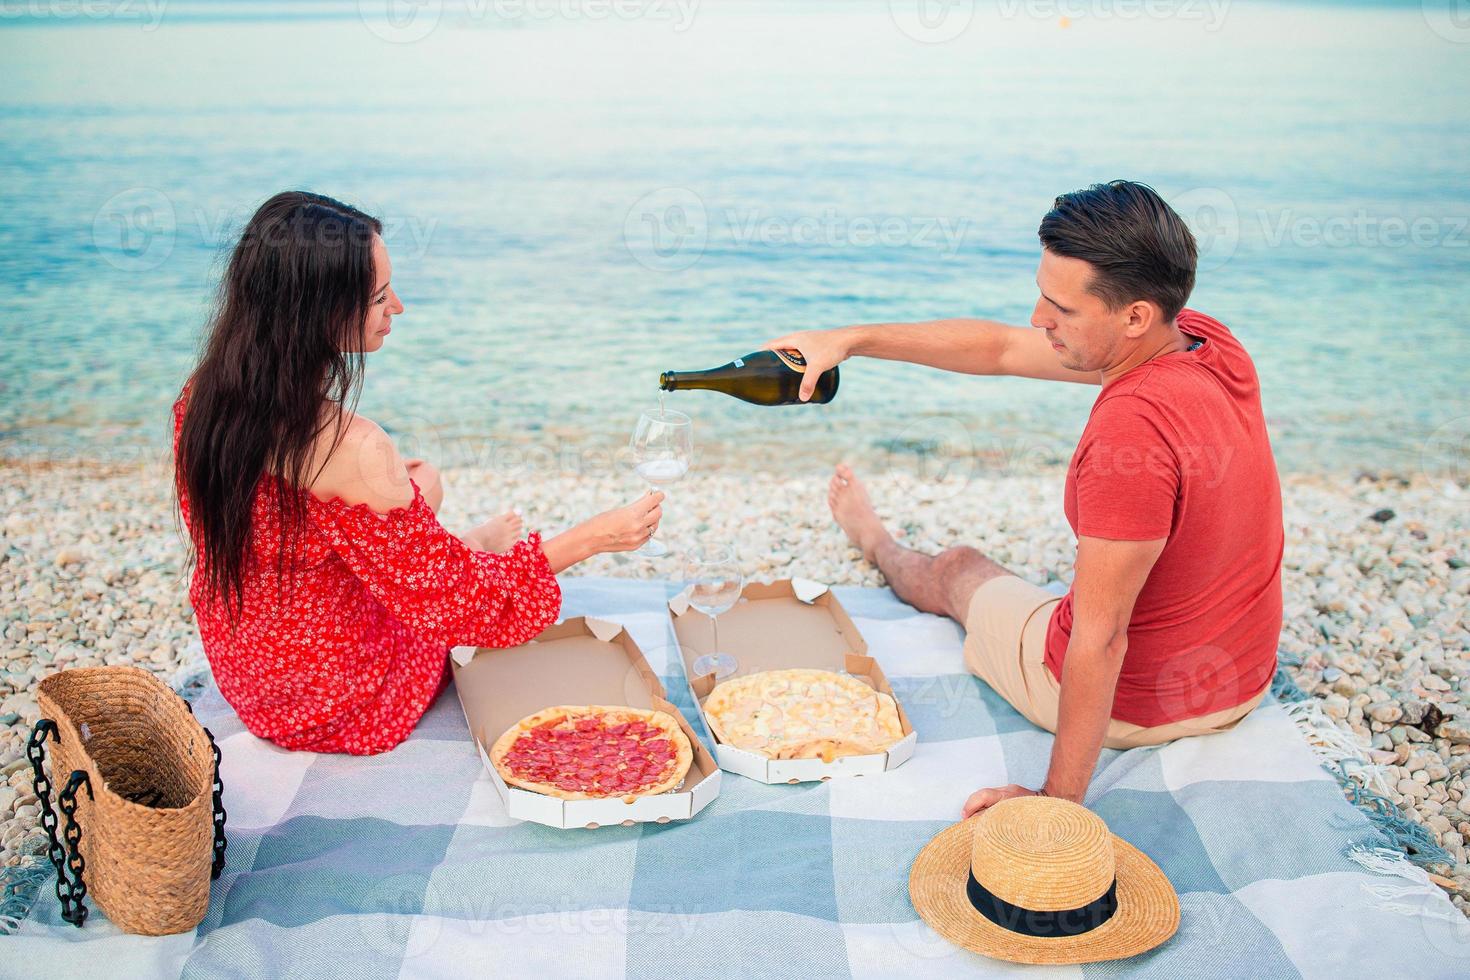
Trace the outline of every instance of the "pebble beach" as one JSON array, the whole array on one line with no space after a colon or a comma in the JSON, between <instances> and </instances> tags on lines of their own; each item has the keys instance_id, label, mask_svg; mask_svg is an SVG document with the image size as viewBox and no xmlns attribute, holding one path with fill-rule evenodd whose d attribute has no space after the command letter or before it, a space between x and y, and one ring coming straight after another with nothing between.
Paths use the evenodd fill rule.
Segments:
<instances>
[{"instance_id":1,"label":"pebble beach","mask_svg":"<svg viewBox=\"0 0 1470 980\"><path fill-rule=\"evenodd\" d=\"M1283 476L1286 537L1284 564L1285 618L1279 654L1294 682L1316 702L1352 760L1352 779L1390 801L1405 819L1425 828L1450 858L1426 866L1458 908L1470 915L1470 802L1465 799L1470 737L1470 488L1435 476L1360 473ZM45 841L24 742L38 713L35 684L56 669L101 664L135 664L170 682L197 666L196 635L181 573L185 552L174 516L168 470L160 465L8 460L0 466L0 786L0 866L44 861ZM697 538L733 544L752 580L804 576L839 585L882 586L882 577L846 540L825 509L826 477L810 467L801 474L726 470L715 464L675 486L661 532L677 555L652 561L621 555L595 557L567 574L677 579L679 543ZM1075 544L1059 507L1064 470L1051 466L970 475L961 480L929 479L921 468L889 464L860 469L880 515L905 544L933 553L951 544L969 543L1037 584L1071 579ZM624 472L523 474L451 468L441 518L454 531L515 505L530 526L548 534L637 495L642 488Z\"/></svg>"}]
</instances>

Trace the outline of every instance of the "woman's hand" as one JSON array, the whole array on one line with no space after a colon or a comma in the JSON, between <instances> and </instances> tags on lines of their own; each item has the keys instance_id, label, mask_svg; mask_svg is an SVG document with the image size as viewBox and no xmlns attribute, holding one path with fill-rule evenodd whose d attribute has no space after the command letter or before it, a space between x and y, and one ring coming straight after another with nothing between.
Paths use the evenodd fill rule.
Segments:
<instances>
[{"instance_id":1,"label":"woman's hand","mask_svg":"<svg viewBox=\"0 0 1470 980\"><path fill-rule=\"evenodd\" d=\"M543 550L555 574L571 566L596 554L633 550L642 546L656 531L661 518L662 492L651 492L629 505L602 513L543 543Z\"/></svg>"},{"instance_id":2,"label":"woman's hand","mask_svg":"<svg viewBox=\"0 0 1470 980\"><path fill-rule=\"evenodd\" d=\"M801 354L807 365L798 395L803 402L810 400L820 375L850 357L852 341L848 329L835 329L796 332L783 336L764 345L763 350L796 350Z\"/></svg>"},{"instance_id":3,"label":"woman's hand","mask_svg":"<svg viewBox=\"0 0 1470 980\"><path fill-rule=\"evenodd\" d=\"M643 545L656 531L661 518L661 503L664 498L663 492L650 492L629 505L605 512L585 522L593 534L594 554L635 550Z\"/></svg>"}]
</instances>

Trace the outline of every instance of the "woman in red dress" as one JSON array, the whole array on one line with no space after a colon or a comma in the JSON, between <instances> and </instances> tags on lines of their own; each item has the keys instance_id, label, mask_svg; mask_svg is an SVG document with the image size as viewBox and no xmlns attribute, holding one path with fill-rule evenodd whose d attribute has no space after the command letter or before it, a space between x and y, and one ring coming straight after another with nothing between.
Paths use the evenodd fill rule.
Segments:
<instances>
[{"instance_id":1,"label":"woman in red dress","mask_svg":"<svg viewBox=\"0 0 1470 980\"><path fill-rule=\"evenodd\" d=\"M390 283L391 267L378 220L328 197L291 191L269 199L252 217L230 259L204 354L174 408L176 493L192 548L191 598L202 640L220 690L252 733L290 749L372 755L401 743L448 681L447 650L458 645L505 647L528 641L558 617L561 597L555 574L596 553L636 549L658 528L661 495L651 494L545 541L535 531L519 542L519 519L503 514L458 536L442 528L435 515L444 493L437 473L423 461L403 460L382 428L354 412L365 355L381 348L401 305Z\"/></svg>"}]
</instances>

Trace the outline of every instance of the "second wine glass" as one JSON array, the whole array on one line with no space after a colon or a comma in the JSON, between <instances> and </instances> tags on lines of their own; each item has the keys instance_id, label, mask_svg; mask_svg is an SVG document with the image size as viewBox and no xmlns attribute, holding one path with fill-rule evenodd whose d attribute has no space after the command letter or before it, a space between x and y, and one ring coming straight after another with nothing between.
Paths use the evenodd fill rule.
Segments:
<instances>
[{"instance_id":1,"label":"second wine glass","mask_svg":"<svg viewBox=\"0 0 1470 980\"><path fill-rule=\"evenodd\" d=\"M697 545L688 552L685 569L690 607L710 617L713 638L711 651L696 658L691 665L696 677L711 673L719 680L734 674L739 666L735 657L719 650L718 631L718 616L730 610L738 601L743 590L744 580L731 547L719 545Z\"/></svg>"},{"instance_id":2,"label":"second wine glass","mask_svg":"<svg viewBox=\"0 0 1470 980\"><path fill-rule=\"evenodd\" d=\"M692 460L692 424L689 416L673 410L650 409L642 412L631 441L632 458L635 470L654 491L664 491L668 484L678 481L686 474ZM662 542L651 536L635 553L647 557L661 557L669 554L669 548Z\"/></svg>"}]
</instances>

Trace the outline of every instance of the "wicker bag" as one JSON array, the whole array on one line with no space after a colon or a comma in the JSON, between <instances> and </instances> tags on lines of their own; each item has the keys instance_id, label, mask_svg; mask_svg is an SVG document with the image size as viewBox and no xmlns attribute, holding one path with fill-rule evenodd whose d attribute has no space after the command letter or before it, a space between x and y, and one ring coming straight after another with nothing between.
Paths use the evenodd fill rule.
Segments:
<instances>
[{"instance_id":1,"label":"wicker bag","mask_svg":"<svg viewBox=\"0 0 1470 980\"><path fill-rule=\"evenodd\" d=\"M88 911L83 901L89 892L114 925L127 932L156 936L186 931L200 923L207 909L211 882L223 868L226 842L218 772L219 752L210 733L195 719L187 702L148 672L128 665L67 669L45 678L37 687L41 717L33 729L28 747L51 860L57 871L56 891L65 920L82 927ZM56 804L64 821L58 841L58 820L42 763L48 737L52 738L51 773L57 787Z\"/></svg>"}]
</instances>

